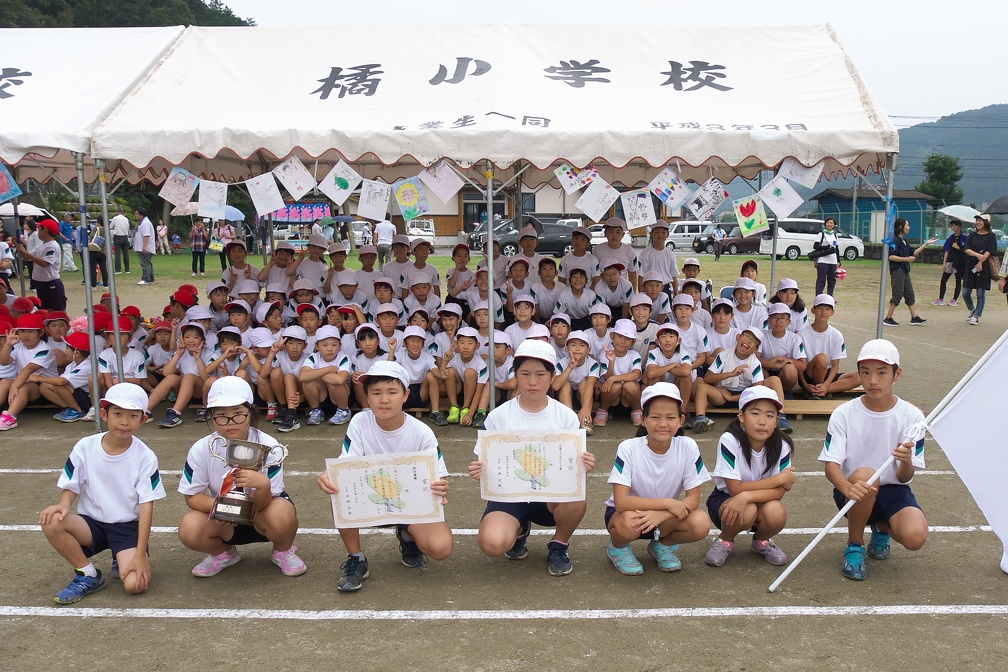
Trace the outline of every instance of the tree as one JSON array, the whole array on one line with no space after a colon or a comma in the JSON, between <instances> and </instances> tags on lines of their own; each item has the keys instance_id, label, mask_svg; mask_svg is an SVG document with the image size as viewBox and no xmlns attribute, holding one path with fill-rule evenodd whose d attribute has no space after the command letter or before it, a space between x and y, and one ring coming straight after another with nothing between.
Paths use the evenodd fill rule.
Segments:
<instances>
[{"instance_id":1,"label":"tree","mask_svg":"<svg viewBox=\"0 0 1008 672\"><path fill-rule=\"evenodd\" d=\"M931 196L947 205L960 204L965 192L957 185L963 176L958 159L948 155L940 154L931 154L923 165L926 178L915 186L916 190Z\"/></svg>"},{"instance_id":2,"label":"tree","mask_svg":"<svg viewBox=\"0 0 1008 672\"><path fill-rule=\"evenodd\" d=\"M0 0L0 27L124 27L189 25L212 26L236 26L255 25L254 21L237 17L221 0Z\"/></svg>"}]
</instances>

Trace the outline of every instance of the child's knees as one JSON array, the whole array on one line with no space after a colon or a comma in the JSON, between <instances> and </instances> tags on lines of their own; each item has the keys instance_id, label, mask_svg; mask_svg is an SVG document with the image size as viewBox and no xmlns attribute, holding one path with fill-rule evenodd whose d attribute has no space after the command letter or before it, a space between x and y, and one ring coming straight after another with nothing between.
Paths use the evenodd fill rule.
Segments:
<instances>
[{"instance_id":1,"label":"child's knees","mask_svg":"<svg viewBox=\"0 0 1008 672\"><path fill-rule=\"evenodd\" d=\"M689 536L689 541L699 541L706 538L710 534L711 522L707 512L701 509L696 509L689 514L686 520L687 526L686 532Z\"/></svg>"},{"instance_id":2,"label":"child's knees","mask_svg":"<svg viewBox=\"0 0 1008 672\"><path fill-rule=\"evenodd\" d=\"M477 542L480 549L487 556L493 558L500 557L514 546L517 537L499 528L481 528L477 536Z\"/></svg>"},{"instance_id":3,"label":"child's knees","mask_svg":"<svg viewBox=\"0 0 1008 672\"><path fill-rule=\"evenodd\" d=\"M134 572L127 575L122 578L122 581L125 592L131 595L138 595L144 593L148 587L142 583L138 574Z\"/></svg>"}]
</instances>

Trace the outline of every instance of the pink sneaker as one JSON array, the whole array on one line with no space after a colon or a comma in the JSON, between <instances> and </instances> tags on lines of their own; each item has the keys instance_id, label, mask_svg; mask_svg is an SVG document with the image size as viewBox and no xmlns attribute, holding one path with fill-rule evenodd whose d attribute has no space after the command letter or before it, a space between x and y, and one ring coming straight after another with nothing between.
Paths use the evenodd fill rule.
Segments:
<instances>
[{"instance_id":1,"label":"pink sneaker","mask_svg":"<svg viewBox=\"0 0 1008 672\"><path fill-rule=\"evenodd\" d=\"M271 557L271 561L280 568L283 574L287 576L299 576L303 574L307 571L306 565L300 557L296 555L297 547L292 545L291 548L285 551L280 551L274 550Z\"/></svg>"},{"instance_id":2,"label":"pink sneaker","mask_svg":"<svg viewBox=\"0 0 1008 672\"><path fill-rule=\"evenodd\" d=\"M643 415L642 410L633 410L631 413L631 417L633 426L638 427L643 424Z\"/></svg>"},{"instance_id":3,"label":"pink sneaker","mask_svg":"<svg viewBox=\"0 0 1008 672\"><path fill-rule=\"evenodd\" d=\"M598 409L595 414L593 419L593 423L595 427L605 427L608 417L608 411L602 409Z\"/></svg>"},{"instance_id":4,"label":"pink sneaker","mask_svg":"<svg viewBox=\"0 0 1008 672\"><path fill-rule=\"evenodd\" d=\"M5 411L0 414L0 431L6 431L17 427L18 425L16 417Z\"/></svg>"},{"instance_id":5,"label":"pink sneaker","mask_svg":"<svg viewBox=\"0 0 1008 672\"><path fill-rule=\"evenodd\" d=\"M958 302L954 299L953 299L949 301L947 305L952 307L956 307L958 304Z\"/></svg>"},{"instance_id":6,"label":"pink sneaker","mask_svg":"<svg viewBox=\"0 0 1008 672\"><path fill-rule=\"evenodd\" d=\"M241 556L236 547L232 547L229 550L217 555L208 555L197 565L192 570L192 575L203 578L215 576L224 569L233 565L241 560Z\"/></svg>"}]
</instances>

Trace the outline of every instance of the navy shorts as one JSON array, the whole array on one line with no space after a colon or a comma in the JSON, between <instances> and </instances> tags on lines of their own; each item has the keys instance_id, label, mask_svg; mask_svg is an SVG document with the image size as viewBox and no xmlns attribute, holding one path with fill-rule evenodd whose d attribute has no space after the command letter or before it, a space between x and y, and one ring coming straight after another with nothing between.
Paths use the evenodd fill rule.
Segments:
<instances>
[{"instance_id":1,"label":"navy shorts","mask_svg":"<svg viewBox=\"0 0 1008 672\"><path fill-rule=\"evenodd\" d=\"M607 506L604 515L604 521L606 529L609 530L609 524L611 519L616 513L615 507ZM654 529L650 532L638 535L638 539L654 539Z\"/></svg>"},{"instance_id":2,"label":"navy shorts","mask_svg":"<svg viewBox=\"0 0 1008 672\"><path fill-rule=\"evenodd\" d=\"M92 542L90 546L81 546L85 556L89 558L105 550L111 549L113 555L117 555L120 551L137 548L139 532L139 521L120 523L104 523L82 514L81 518L86 522L91 532Z\"/></svg>"},{"instance_id":3,"label":"navy shorts","mask_svg":"<svg viewBox=\"0 0 1008 672\"><path fill-rule=\"evenodd\" d=\"M823 384L827 384L835 381L839 379L842 374L839 372L835 372L835 374L832 370L828 372ZM801 373L804 379L808 385L813 385L817 384L811 379L806 371Z\"/></svg>"},{"instance_id":4,"label":"navy shorts","mask_svg":"<svg viewBox=\"0 0 1008 672\"><path fill-rule=\"evenodd\" d=\"M492 501L487 504L483 517L492 512L504 512L517 519L524 527L526 523L532 523L545 527L555 527L556 523L553 514L549 510L547 503L543 502L496 502Z\"/></svg>"},{"instance_id":5,"label":"navy shorts","mask_svg":"<svg viewBox=\"0 0 1008 672\"><path fill-rule=\"evenodd\" d=\"M92 406L92 403L90 393L82 388L75 388L72 393L74 399L80 407L82 412L87 413Z\"/></svg>"},{"instance_id":6,"label":"navy shorts","mask_svg":"<svg viewBox=\"0 0 1008 672\"><path fill-rule=\"evenodd\" d=\"M875 524L881 521L888 524L889 520L901 510L908 507L921 508L909 486L905 484L880 485L876 496L875 503L868 520L868 524ZM841 492L834 487L833 492L834 500L838 509L842 509L848 500Z\"/></svg>"},{"instance_id":7,"label":"navy shorts","mask_svg":"<svg viewBox=\"0 0 1008 672\"><path fill-rule=\"evenodd\" d=\"M421 388L423 383L414 383L409 386L409 390L408 397L404 404L404 408L416 408L425 406L428 402L423 401L421 398Z\"/></svg>"},{"instance_id":8,"label":"navy shorts","mask_svg":"<svg viewBox=\"0 0 1008 672\"><path fill-rule=\"evenodd\" d=\"M713 525L719 529L722 527L722 521L720 517L720 509L726 501L731 498L730 493L715 488L709 496L706 503L708 513ZM750 531L755 532L757 528L753 526Z\"/></svg>"},{"instance_id":9,"label":"navy shorts","mask_svg":"<svg viewBox=\"0 0 1008 672\"><path fill-rule=\"evenodd\" d=\"M236 545L244 545L253 543L268 542L268 538L258 532L253 525L243 525L235 525L233 535L230 540L225 540L225 543ZM288 494L285 491L276 496L285 499L293 504L293 502Z\"/></svg>"}]
</instances>

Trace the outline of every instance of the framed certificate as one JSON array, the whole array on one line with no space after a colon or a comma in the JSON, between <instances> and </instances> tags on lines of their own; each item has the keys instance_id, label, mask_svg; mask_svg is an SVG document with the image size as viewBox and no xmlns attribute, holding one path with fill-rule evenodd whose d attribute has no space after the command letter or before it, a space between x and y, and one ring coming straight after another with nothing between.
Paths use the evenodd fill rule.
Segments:
<instances>
[{"instance_id":1,"label":"framed certificate","mask_svg":"<svg viewBox=\"0 0 1008 672\"><path fill-rule=\"evenodd\" d=\"M338 486L339 492L331 497L334 521L337 528L356 528L386 525L439 522L444 520L441 498L431 492L431 482L438 480L438 464L436 451L430 450L416 453L375 455L361 458L326 459L326 469L331 481Z\"/></svg>"},{"instance_id":2,"label":"framed certificate","mask_svg":"<svg viewBox=\"0 0 1008 672\"><path fill-rule=\"evenodd\" d=\"M479 431L476 450L483 465L481 477L481 495L484 500L505 502L510 501L564 502L584 500L586 495L586 472L581 458L586 449L586 434L583 429L552 432L537 430Z\"/></svg>"}]
</instances>

